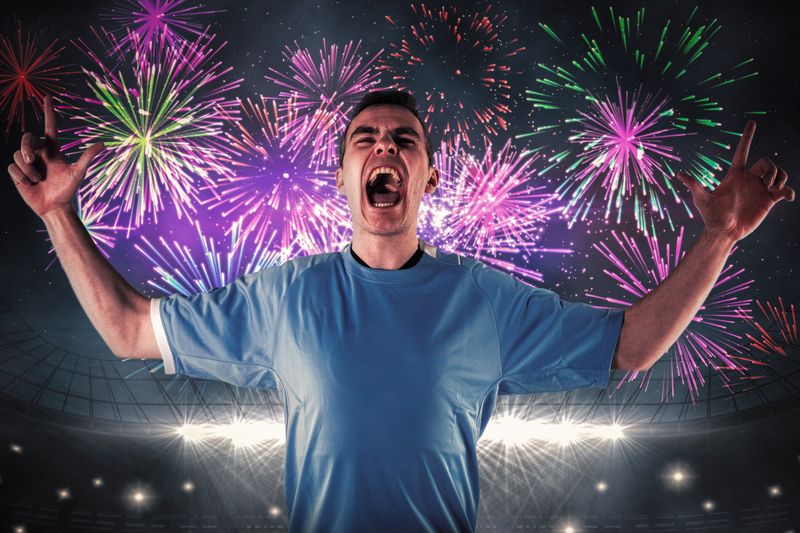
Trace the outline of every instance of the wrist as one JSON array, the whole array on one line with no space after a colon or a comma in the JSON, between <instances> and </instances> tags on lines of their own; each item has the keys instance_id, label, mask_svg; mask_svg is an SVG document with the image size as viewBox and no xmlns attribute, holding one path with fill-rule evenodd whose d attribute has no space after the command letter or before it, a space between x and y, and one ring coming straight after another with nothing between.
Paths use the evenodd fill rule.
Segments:
<instances>
[{"instance_id":1,"label":"wrist","mask_svg":"<svg viewBox=\"0 0 800 533\"><path fill-rule=\"evenodd\" d=\"M53 208L40 215L41 220L42 219L46 226L63 221L67 218L72 218L75 214L74 207L70 204L65 204L65 205Z\"/></svg>"},{"instance_id":2,"label":"wrist","mask_svg":"<svg viewBox=\"0 0 800 533\"><path fill-rule=\"evenodd\" d=\"M738 239L728 232L720 231L715 231L704 228L699 240L702 240L706 245L726 247L730 250L738 241Z\"/></svg>"}]
</instances>

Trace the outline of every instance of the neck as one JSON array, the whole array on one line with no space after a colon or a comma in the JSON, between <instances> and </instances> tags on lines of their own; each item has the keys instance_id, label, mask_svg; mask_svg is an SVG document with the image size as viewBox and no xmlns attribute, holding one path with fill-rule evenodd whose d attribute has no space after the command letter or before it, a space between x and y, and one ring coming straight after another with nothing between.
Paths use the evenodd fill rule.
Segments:
<instances>
[{"instance_id":1,"label":"neck","mask_svg":"<svg viewBox=\"0 0 800 533\"><path fill-rule=\"evenodd\" d=\"M363 232L354 232L352 247L356 254L372 268L388 270L397 270L413 256L419 245L415 230L402 234L387 236L375 235Z\"/></svg>"}]
</instances>

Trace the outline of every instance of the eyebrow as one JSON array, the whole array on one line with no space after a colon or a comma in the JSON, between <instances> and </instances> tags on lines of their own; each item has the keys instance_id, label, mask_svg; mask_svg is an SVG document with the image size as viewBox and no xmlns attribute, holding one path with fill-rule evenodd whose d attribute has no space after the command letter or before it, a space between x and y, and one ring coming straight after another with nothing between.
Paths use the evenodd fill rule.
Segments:
<instances>
[{"instance_id":1,"label":"eyebrow","mask_svg":"<svg viewBox=\"0 0 800 533\"><path fill-rule=\"evenodd\" d=\"M414 128L407 126L403 126L394 129L392 132L394 136L405 135L409 135L414 137L420 140L420 136ZM375 135L378 133L378 129L372 126L360 126L351 133L351 139L356 135L361 134L368 134Z\"/></svg>"}]
</instances>

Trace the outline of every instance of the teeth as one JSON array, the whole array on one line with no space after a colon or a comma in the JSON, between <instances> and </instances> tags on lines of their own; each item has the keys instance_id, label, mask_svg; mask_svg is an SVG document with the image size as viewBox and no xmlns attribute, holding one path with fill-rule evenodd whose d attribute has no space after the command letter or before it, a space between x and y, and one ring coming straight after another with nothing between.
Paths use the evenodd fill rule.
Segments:
<instances>
[{"instance_id":1,"label":"teeth","mask_svg":"<svg viewBox=\"0 0 800 533\"><path fill-rule=\"evenodd\" d=\"M376 168L372 171L368 180L369 185L373 183L379 174L384 173L389 174L393 177L397 184L401 184L402 182L400 177L398 173L394 168L386 166Z\"/></svg>"},{"instance_id":2,"label":"teeth","mask_svg":"<svg viewBox=\"0 0 800 533\"><path fill-rule=\"evenodd\" d=\"M389 202L387 203L376 203L372 205L375 207L389 207L395 205L395 202Z\"/></svg>"}]
</instances>

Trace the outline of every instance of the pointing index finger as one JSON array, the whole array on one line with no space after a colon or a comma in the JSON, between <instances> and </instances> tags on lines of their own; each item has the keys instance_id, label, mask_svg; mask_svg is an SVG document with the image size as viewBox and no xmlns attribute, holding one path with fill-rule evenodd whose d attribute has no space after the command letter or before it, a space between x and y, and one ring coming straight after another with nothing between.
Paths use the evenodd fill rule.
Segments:
<instances>
[{"instance_id":1,"label":"pointing index finger","mask_svg":"<svg viewBox=\"0 0 800 533\"><path fill-rule=\"evenodd\" d=\"M56 115L53 104L53 100L51 96L47 96L44 101L45 131L45 137L53 143L57 143L58 131L56 119Z\"/></svg>"},{"instance_id":2,"label":"pointing index finger","mask_svg":"<svg viewBox=\"0 0 800 533\"><path fill-rule=\"evenodd\" d=\"M732 161L732 167L737 168L745 168L746 166L749 150L753 139L756 126L754 121L750 120L746 123L744 130L736 148Z\"/></svg>"}]
</instances>

